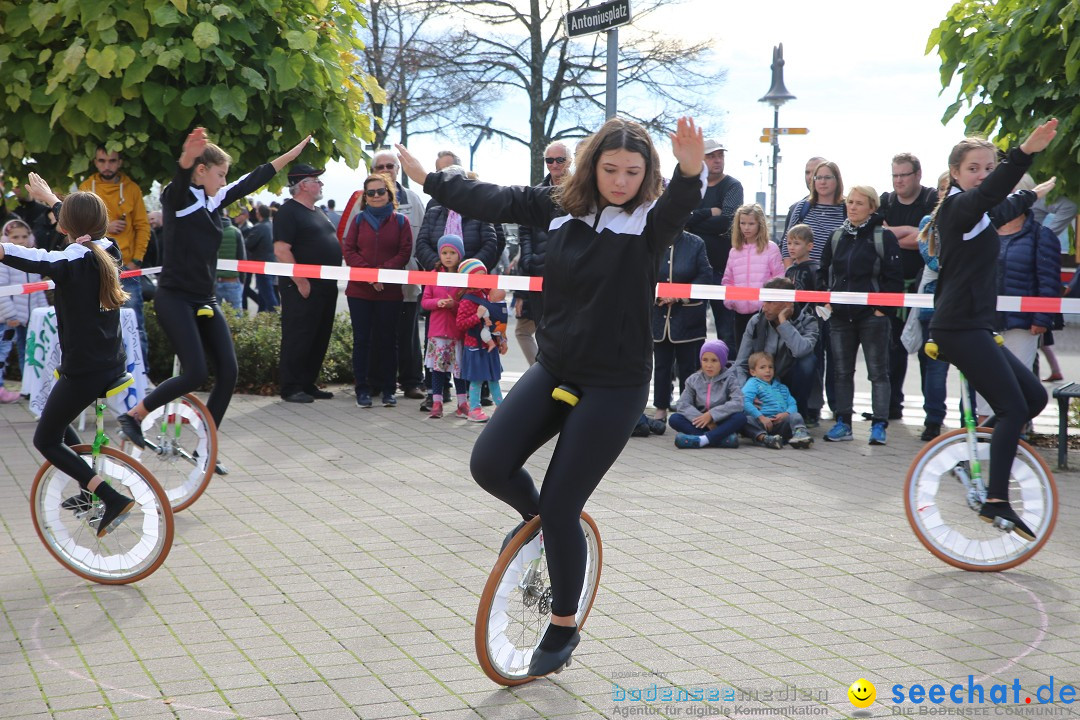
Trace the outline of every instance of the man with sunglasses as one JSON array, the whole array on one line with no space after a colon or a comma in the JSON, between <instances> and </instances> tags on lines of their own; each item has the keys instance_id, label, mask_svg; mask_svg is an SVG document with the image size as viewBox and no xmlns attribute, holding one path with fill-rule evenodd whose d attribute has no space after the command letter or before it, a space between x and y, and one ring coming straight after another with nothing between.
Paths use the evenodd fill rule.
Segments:
<instances>
[{"instance_id":1,"label":"man with sunglasses","mask_svg":"<svg viewBox=\"0 0 1080 720\"><path fill-rule=\"evenodd\" d=\"M519 292L514 293L515 335L517 341L530 365L535 362L538 349L535 337L536 328L542 317L543 312L542 293ZM518 274L530 276L542 276L548 237L548 228L520 226L519 231L519 251L517 263ZM548 172L539 186L558 186L569 176L571 157L569 149L564 143L557 141L548 145L544 152L544 161Z\"/></svg>"},{"instance_id":2,"label":"man with sunglasses","mask_svg":"<svg viewBox=\"0 0 1080 720\"><path fill-rule=\"evenodd\" d=\"M319 389L316 384L326 353L332 331L338 295L337 280L282 277L280 281L281 319L282 333L279 371L281 396L286 402L310 403L317 399L330 399L333 393ZM274 216L272 226L275 255L278 262L338 266L342 265L342 254L335 227L315 203L322 198L323 184L320 178L324 171L305 164L296 164L288 171L288 188L291 198L285 201Z\"/></svg>"},{"instance_id":3,"label":"man with sunglasses","mask_svg":"<svg viewBox=\"0 0 1080 720\"><path fill-rule=\"evenodd\" d=\"M423 357L419 337L419 300L422 289L418 284L403 285L403 303L396 330L396 338L398 365L397 370L397 383L406 398L419 399L426 397L423 385ZM400 168L396 154L391 149L377 151L372 160L371 173L387 176L396 186L397 212L409 219L412 235L412 253L405 270L420 270L415 256L417 236L423 221L425 204L418 194L402 185L398 180ZM376 357L372 357L369 366L373 372L381 366ZM371 377L372 387L381 387L381 378ZM372 354L379 352L377 343Z\"/></svg>"},{"instance_id":4,"label":"man with sunglasses","mask_svg":"<svg viewBox=\"0 0 1080 720\"><path fill-rule=\"evenodd\" d=\"M708 169L707 188L700 204L692 213L685 228L705 241L707 257L714 271L714 284L721 285L731 247L731 228L735 210L743 204L744 190L739 180L725 174L725 147L715 139L706 139L705 144L705 163ZM725 307L723 301L713 300L711 304L718 337L730 347L736 347L734 312Z\"/></svg>"},{"instance_id":5,"label":"man with sunglasses","mask_svg":"<svg viewBox=\"0 0 1080 720\"><path fill-rule=\"evenodd\" d=\"M885 218L885 226L898 238L904 278L904 292L913 293L917 290L924 263L918 248L918 227L921 219L933 211L938 199L936 189L921 186L921 163L915 155L906 152L895 155L892 160L892 185L895 191L881 193L879 213ZM908 364L908 354L900 339L907 317L906 309L902 308L890 318L892 323L889 353L889 369L891 389L889 415L890 420L902 418L904 397L903 386ZM920 353L920 374L925 376L925 367Z\"/></svg>"}]
</instances>

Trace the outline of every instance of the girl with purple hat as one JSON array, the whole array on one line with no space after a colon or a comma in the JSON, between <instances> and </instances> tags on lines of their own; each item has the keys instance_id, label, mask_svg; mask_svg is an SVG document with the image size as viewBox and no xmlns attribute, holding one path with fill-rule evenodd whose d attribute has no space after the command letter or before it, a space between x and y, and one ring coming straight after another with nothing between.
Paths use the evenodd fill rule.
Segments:
<instances>
[{"instance_id":1,"label":"girl with purple hat","mask_svg":"<svg viewBox=\"0 0 1080 720\"><path fill-rule=\"evenodd\" d=\"M432 405L429 418L436 419L443 417L444 394L448 390L451 376L457 395L456 417L467 418L469 409L467 398L468 382L461 379L462 333L457 329L456 318L461 292L456 287L429 285L424 288L420 305L430 313L428 336L425 355L425 366L432 372ZM441 237L437 244L439 263L435 271L457 273L464 254L463 240L460 236L449 234Z\"/></svg>"},{"instance_id":2,"label":"girl with purple hat","mask_svg":"<svg viewBox=\"0 0 1080 720\"><path fill-rule=\"evenodd\" d=\"M707 446L727 448L737 448L739 444L738 434L746 422L743 406L742 384L736 369L727 367L729 353L727 345L722 340L710 339L704 343L699 354L701 369L688 377L683 391L678 400L675 411L668 419L670 426L677 431L675 445L682 449L702 448Z\"/></svg>"}]
</instances>

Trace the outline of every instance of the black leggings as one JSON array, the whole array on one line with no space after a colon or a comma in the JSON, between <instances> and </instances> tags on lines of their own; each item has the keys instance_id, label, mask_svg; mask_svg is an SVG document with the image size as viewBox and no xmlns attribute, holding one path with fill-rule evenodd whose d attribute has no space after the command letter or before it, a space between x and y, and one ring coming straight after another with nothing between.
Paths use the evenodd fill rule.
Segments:
<instances>
[{"instance_id":1,"label":"black leggings","mask_svg":"<svg viewBox=\"0 0 1080 720\"><path fill-rule=\"evenodd\" d=\"M113 369L73 376L62 375L53 386L39 420L33 439L34 447L59 470L76 480L83 489L96 474L94 469L69 448L64 439L77 439L68 434L71 422L99 398L103 396L108 387L125 372L125 367L121 366Z\"/></svg>"},{"instance_id":2,"label":"black leggings","mask_svg":"<svg viewBox=\"0 0 1080 720\"><path fill-rule=\"evenodd\" d=\"M561 616L575 615L584 579L586 544L579 518L586 501L623 450L647 400L648 384L626 387L581 386L581 399L573 409L551 398L551 391L562 383L539 363L533 365L514 386L475 442L471 458L471 472L478 485L513 507L525 519L541 515L552 593L552 613ZM560 435L539 492L524 465L530 456L556 434Z\"/></svg>"},{"instance_id":3,"label":"black leggings","mask_svg":"<svg viewBox=\"0 0 1080 720\"><path fill-rule=\"evenodd\" d=\"M159 323L169 339L180 362L182 373L163 382L144 399L146 411L152 411L202 386L208 378L209 370L206 357L209 352L217 379L205 404L219 429L232 396L237 381L238 369L232 337L223 314L217 302L207 303L189 300L164 289L158 289L154 304ZM195 313L202 305L209 305L214 311L213 317L197 318Z\"/></svg>"},{"instance_id":4,"label":"black leggings","mask_svg":"<svg viewBox=\"0 0 1080 720\"><path fill-rule=\"evenodd\" d=\"M993 410L996 418L991 443L988 497L1004 500L1008 499L1008 483L1020 436L1026 423L1042 411L1048 402L1046 391L1036 376L1004 346L998 346L991 332L986 330L933 330L933 336L943 356L963 373L973 389L985 398Z\"/></svg>"}]
</instances>

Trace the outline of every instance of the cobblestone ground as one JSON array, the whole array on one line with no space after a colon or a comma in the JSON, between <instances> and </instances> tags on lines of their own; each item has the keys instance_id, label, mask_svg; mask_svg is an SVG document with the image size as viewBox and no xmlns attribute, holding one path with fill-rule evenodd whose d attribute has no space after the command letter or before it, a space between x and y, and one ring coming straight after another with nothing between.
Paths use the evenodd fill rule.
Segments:
<instances>
[{"instance_id":1,"label":"cobblestone ground","mask_svg":"<svg viewBox=\"0 0 1080 720\"><path fill-rule=\"evenodd\" d=\"M517 520L468 478L468 456L478 427L453 419L427 421L415 402L361 411L339 387L335 399L301 407L270 398L236 397L222 432L223 461L232 469L176 520L176 539L167 561L153 576L133 586L103 586L82 581L50 558L31 526L27 494L40 459L29 445L34 425L24 403L0 407L0 475L6 495L0 514L0 718L43 719L153 718L460 719L658 717L847 717L854 713L846 688L861 677L877 685L877 700L863 716L895 715L891 687L958 683L990 685L1018 680L1022 689L1003 706L945 704L955 712L1076 715L1072 705L1037 706L1039 685L1080 684L1080 548L1074 474L1058 473L1062 510L1056 532L1040 555L1013 572L970 574L946 567L920 546L905 521L901 491L908 466L919 447L919 424L892 424L887 447L867 446L868 423L856 423L855 443L825 444L817 428L813 450L677 450L667 436L632 440L587 507L603 531L604 565L600 591L571 670L513 689L498 688L482 674L474 654L473 629L478 598L502 536ZM539 478L553 447L548 444L529 466ZM904 703L913 714L945 707Z\"/></svg>"}]
</instances>

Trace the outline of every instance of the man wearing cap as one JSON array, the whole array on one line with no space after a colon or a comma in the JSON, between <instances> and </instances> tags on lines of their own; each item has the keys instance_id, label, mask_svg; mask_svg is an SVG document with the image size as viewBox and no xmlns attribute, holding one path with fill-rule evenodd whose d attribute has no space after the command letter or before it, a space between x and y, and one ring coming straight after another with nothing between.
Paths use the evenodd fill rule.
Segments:
<instances>
[{"instance_id":1,"label":"man wearing cap","mask_svg":"<svg viewBox=\"0 0 1080 720\"><path fill-rule=\"evenodd\" d=\"M150 239L150 227L142 192L138 185L122 172L123 158L116 152L110 152L102 145L98 145L93 160L97 171L79 185L79 190L93 192L103 200L107 208L109 220L107 236L114 241L120 251L125 270L134 270L140 267ZM125 305L135 311L143 357L148 357L148 346L143 314L143 302L140 277L121 278L122 288L130 295Z\"/></svg>"},{"instance_id":2,"label":"man wearing cap","mask_svg":"<svg viewBox=\"0 0 1080 720\"><path fill-rule=\"evenodd\" d=\"M317 388L316 382L325 357L333 327L338 293L337 281L293 277L280 279L282 333L279 372L281 397L287 402L310 403L317 399L329 399L333 394ZM342 265L342 254L335 227L315 203L322 198L322 182L319 178L325 171L306 164L295 164L288 173L289 191L292 197L284 203L274 216L272 227L276 260L282 263L338 266Z\"/></svg>"},{"instance_id":3,"label":"man wearing cap","mask_svg":"<svg viewBox=\"0 0 1080 720\"><path fill-rule=\"evenodd\" d=\"M419 300L421 289L420 285L411 284L402 286L403 301L396 332L398 365L397 372L397 382L406 398L420 399L425 397L423 363L419 337ZM409 219L413 239L412 253L405 270L420 270L415 256L417 237L423 221L426 206L418 194L397 181L400 168L396 153L390 150L380 150L373 157L371 170L373 174L385 175L396 183L395 197L398 204L395 211ZM372 377L372 387L382 387L381 378ZM382 366L373 358L370 367L374 369ZM380 349L377 345L373 349L374 354Z\"/></svg>"},{"instance_id":4,"label":"man wearing cap","mask_svg":"<svg viewBox=\"0 0 1080 720\"><path fill-rule=\"evenodd\" d=\"M705 162L708 169L707 188L700 204L692 213L686 229L704 239L708 259L714 271L714 284L721 284L731 246L731 227L735 212L743 203L744 193L741 183L733 177L725 175L725 147L715 139L707 139L704 144ZM711 304L718 337L730 347L735 346L734 329L734 313L725 307L723 301L712 299Z\"/></svg>"}]
</instances>

